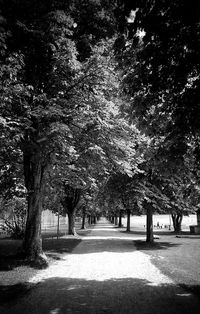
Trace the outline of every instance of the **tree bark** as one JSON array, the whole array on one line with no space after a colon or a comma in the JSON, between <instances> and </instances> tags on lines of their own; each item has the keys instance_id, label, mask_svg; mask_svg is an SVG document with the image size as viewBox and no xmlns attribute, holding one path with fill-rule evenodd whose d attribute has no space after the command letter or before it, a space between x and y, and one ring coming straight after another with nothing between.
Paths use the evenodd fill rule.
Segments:
<instances>
[{"instance_id":1,"label":"tree bark","mask_svg":"<svg viewBox=\"0 0 200 314\"><path fill-rule=\"evenodd\" d=\"M198 208L196 215L197 213L197 225L200 226L200 210Z\"/></svg>"},{"instance_id":2,"label":"tree bark","mask_svg":"<svg viewBox=\"0 0 200 314\"><path fill-rule=\"evenodd\" d=\"M41 218L43 201L44 181L43 183L44 173L44 166L41 161L40 155L35 154L35 156L28 154L24 154L24 167L25 183L28 193L27 197L28 203L28 212L27 217L25 234L23 246L23 252L27 261L33 266L40 268L48 267L47 259L45 255L42 250L41 227Z\"/></svg>"},{"instance_id":3,"label":"tree bark","mask_svg":"<svg viewBox=\"0 0 200 314\"><path fill-rule=\"evenodd\" d=\"M122 226L122 211L120 210L119 214L119 218L118 227L121 228Z\"/></svg>"},{"instance_id":4,"label":"tree bark","mask_svg":"<svg viewBox=\"0 0 200 314\"><path fill-rule=\"evenodd\" d=\"M59 238L60 228L60 215L58 211L58 214L57 219L58 217L57 222L57 240Z\"/></svg>"},{"instance_id":5,"label":"tree bark","mask_svg":"<svg viewBox=\"0 0 200 314\"><path fill-rule=\"evenodd\" d=\"M115 217L114 224L117 225L118 225L118 218L116 214Z\"/></svg>"},{"instance_id":6,"label":"tree bark","mask_svg":"<svg viewBox=\"0 0 200 314\"><path fill-rule=\"evenodd\" d=\"M77 234L75 228L75 220L76 214L75 216L75 211L71 212L69 212L67 213L68 217L68 234L71 235L75 235Z\"/></svg>"},{"instance_id":7,"label":"tree bark","mask_svg":"<svg viewBox=\"0 0 200 314\"><path fill-rule=\"evenodd\" d=\"M68 234L71 235L76 235L75 224L76 211L78 207L79 202L81 197L81 189L75 188L64 182L63 181L64 194L63 199L62 197L61 203L64 209L65 213L67 213L68 217Z\"/></svg>"},{"instance_id":8,"label":"tree bark","mask_svg":"<svg viewBox=\"0 0 200 314\"><path fill-rule=\"evenodd\" d=\"M155 242L154 241L153 232L153 212L152 208L149 207L147 210L146 217L147 221L146 226L147 230L146 228L146 242L151 243Z\"/></svg>"},{"instance_id":9,"label":"tree bark","mask_svg":"<svg viewBox=\"0 0 200 314\"><path fill-rule=\"evenodd\" d=\"M90 226L91 222L91 216L89 214L88 219L88 223Z\"/></svg>"},{"instance_id":10,"label":"tree bark","mask_svg":"<svg viewBox=\"0 0 200 314\"><path fill-rule=\"evenodd\" d=\"M127 209L127 226L126 231L129 232L130 232L130 219L131 213L129 209Z\"/></svg>"},{"instance_id":11,"label":"tree bark","mask_svg":"<svg viewBox=\"0 0 200 314\"><path fill-rule=\"evenodd\" d=\"M172 218L172 220L175 234L176 233L180 233L181 231L181 227L183 216L183 214L178 214L174 213L176 214L171 214Z\"/></svg>"},{"instance_id":12,"label":"tree bark","mask_svg":"<svg viewBox=\"0 0 200 314\"><path fill-rule=\"evenodd\" d=\"M92 226L93 222L93 216L91 215L90 223Z\"/></svg>"},{"instance_id":13,"label":"tree bark","mask_svg":"<svg viewBox=\"0 0 200 314\"><path fill-rule=\"evenodd\" d=\"M85 227L86 213L85 209L83 209L82 214L82 224L81 229L85 229L87 227Z\"/></svg>"}]
</instances>

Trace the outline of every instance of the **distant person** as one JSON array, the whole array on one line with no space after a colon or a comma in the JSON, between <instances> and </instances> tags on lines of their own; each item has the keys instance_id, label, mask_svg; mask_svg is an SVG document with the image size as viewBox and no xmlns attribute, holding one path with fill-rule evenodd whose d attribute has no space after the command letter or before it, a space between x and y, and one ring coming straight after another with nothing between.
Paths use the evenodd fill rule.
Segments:
<instances>
[{"instance_id":1,"label":"distant person","mask_svg":"<svg viewBox=\"0 0 200 314\"><path fill-rule=\"evenodd\" d=\"M160 228L159 222L157 222L157 228Z\"/></svg>"}]
</instances>

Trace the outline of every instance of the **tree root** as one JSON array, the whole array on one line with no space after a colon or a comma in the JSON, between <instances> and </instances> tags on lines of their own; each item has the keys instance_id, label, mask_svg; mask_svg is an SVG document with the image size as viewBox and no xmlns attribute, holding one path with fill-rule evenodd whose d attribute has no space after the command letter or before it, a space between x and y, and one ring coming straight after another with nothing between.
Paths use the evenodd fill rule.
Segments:
<instances>
[{"instance_id":1,"label":"tree root","mask_svg":"<svg viewBox=\"0 0 200 314\"><path fill-rule=\"evenodd\" d=\"M34 258L31 257L26 259L27 264L31 265L29 266L37 269L45 269L49 266L47 258L45 254L43 253L42 253L38 255Z\"/></svg>"}]
</instances>

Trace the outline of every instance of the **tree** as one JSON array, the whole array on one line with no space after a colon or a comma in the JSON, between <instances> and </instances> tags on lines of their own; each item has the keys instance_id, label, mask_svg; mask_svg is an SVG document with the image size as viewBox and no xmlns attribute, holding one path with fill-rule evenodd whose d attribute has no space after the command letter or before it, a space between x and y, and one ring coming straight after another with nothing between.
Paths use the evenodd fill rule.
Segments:
<instances>
[{"instance_id":1,"label":"tree","mask_svg":"<svg viewBox=\"0 0 200 314\"><path fill-rule=\"evenodd\" d=\"M103 41L94 47L93 54L85 63L83 69L86 77L80 85L76 96L80 102L83 96L87 97L85 101L88 108L80 107L79 114L73 121L73 127L71 127L71 145L69 148L70 154L62 150L56 154L52 171L53 174L51 178L63 193L65 199L65 183L74 189L80 189L83 191L92 190L96 190L101 187L109 176L116 171L130 175L137 170L137 165L140 161L141 157L135 149L136 144L140 139L140 135L134 125L129 125L128 121L120 115L120 108L122 101L118 94L118 87L119 83L118 74L115 70L115 64L112 55L112 40L107 42ZM84 84L84 92L82 97L82 88L82 83ZM63 138L64 143L67 140Z\"/></svg>"},{"instance_id":2,"label":"tree","mask_svg":"<svg viewBox=\"0 0 200 314\"><path fill-rule=\"evenodd\" d=\"M131 59L127 59L131 66L131 70L126 74L127 91L134 94L138 101L133 101L135 107L139 105L142 106L144 117L140 116L140 120L153 122L152 117L159 119L161 118L161 112L166 118L171 113L170 119L168 118L168 127L172 126L171 121L175 122L173 129L178 130L184 134L198 129L197 121L195 115L197 112L197 101L196 97L199 83L198 73L199 61L199 44L198 33L199 29L198 16L199 4L195 1L186 1L182 3L175 1L169 5L167 1L163 0L152 3L151 1L136 1L135 6L135 17L130 22L129 26L133 28L132 37L128 36L131 41L128 46L129 56L135 56ZM131 85L130 77L134 78Z\"/></svg>"},{"instance_id":3,"label":"tree","mask_svg":"<svg viewBox=\"0 0 200 314\"><path fill-rule=\"evenodd\" d=\"M81 189L75 188L72 187L67 184L64 184L64 194L61 200L64 210L64 212L66 212L68 216L68 234L73 235L77 234L76 233L75 228L75 216L78 205L80 201L81 195Z\"/></svg>"},{"instance_id":4,"label":"tree","mask_svg":"<svg viewBox=\"0 0 200 314\"><path fill-rule=\"evenodd\" d=\"M195 137L196 147L198 151L199 141L198 136L199 132L198 117L199 61L199 41L198 37L199 29L199 18L197 12L199 12L199 4L195 1L185 1L184 4L176 1L169 5L167 1L163 0L161 1L134 1L131 6L130 1L124 1L125 5L125 11L129 10L129 15L128 24L124 24L129 30L128 34L124 39L123 45L116 52L123 61L119 64L124 66L123 88L127 95L131 97L132 106L127 109L132 116L137 117L140 127L151 136L165 136L165 146L176 158L178 153L179 157L185 155Z\"/></svg>"},{"instance_id":5,"label":"tree","mask_svg":"<svg viewBox=\"0 0 200 314\"><path fill-rule=\"evenodd\" d=\"M63 146L63 142L58 142L65 137L65 149L70 148L70 123L79 112L80 104L86 95L83 91L85 73L81 72L81 65L77 59L76 40L73 34L75 23L69 13L77 12L76 1L74 2L75 8L70 9L68 3L53 1L49 3L38 1L34 2L22 0L18 8L13 0L8 6L6 2L2 0L2 13L5 30L1 39L3 44L1 52L1 82L3 87L1 97L1 108L3 112L3 119L12 121L15 126L15 132L18 140L18 144L23 154L25 183L27 190L28 212L24 245L24 251L26 258L34 262L45 266L47 263L42 250L40 235L40 223L46 172L51 163L52 155ZM91 6L95 6L95 2L91 1ZM80 32L80 21L77 28ZM80 81L82 88L78 88ZM95 39L98 41L98 34Z\"/></svg>"},{"instance_id":6,"label":"tree","mask_svg":"<svg viewBox=\"0 0 200 314\"><path fill-rule=\"evenodd\" d=\"M83 229L83 231L86 227L86 206L83 204L81 208L82 214L82 220L81 229Z\"/></svg>"},{"instance_id":7,"label":"tree","mask_svg":"<svg viewBox=\"0 0 200 314\"><path fill-rule=\"evenodd\" d=\"M154 146L154 153L148 161L143 166L144 174L139 181L137 186L133 186L133 188L139 195L141 194L140 198L149 215L154 211L158 213L166 212L172 214L174 225L174 232L180 232L183 215L187 215L194 212L197 208L195 210L195 205L193 201L194 187L195 181L192 172L191 161L188 157L184 156L184 162L179 160L171 160L168 156L163 154L160 144L156 152ZM152 219L150 216L147 222L151 221L151 229L153 226ZM153 231L152 236L153 238Z\"/></svg>"},{"instance_id":8,"label":"tree","mask_svg":"<svg viewBox=\"0 0 200 314\"><path fill-rule=\"evenodd\" d=\"M130 101L124 109L132 119L137 120L137 127L149 135L154 143L156 151L154 155L157 163L153 168L154 173L150 173L144 185L145 194L151 196L147 208L152 202L152 193L156 195L154 207L158 205L162 199L168 210L172 212L175 230L179 230L183 213L189 212L188 205L189 196L185 196L195 180L186 163L186 156L193 146L194 155L190 154L190 162L196 161L196 170L198 166L199 152L198 96L199 82L199 41L198 37L199 29L199 3L188 1L182 3L175 1L169 5L168 1L122 1L128 22L122 21L122 32L115 42L116 55L119 65L123 69L122 88L126 95L130 97ZM181 170L186 176L186 181L180 172ZM175 169L180 166L180 171Z\"/></svg>"},{"instance_id":9,"label":"tree","mask_svg":"<svg viewBox=\"0 0 200 314\"><path fill-rule=\"evenodd\" d=\"M28 212L24 244L24 251L25 255L29 260L37 262L42 265L46 265L46 260L42 252L40 233L40 227L42 204L42 197L44 189L44 179L45 171L49 164L51 156L51 153L55 146L52 138L55 137L55 123L62 115L62 119L67 114L63 111L61 115L61 112L59 104L56 111L54 104L55 99L44 93L44 79L42 69L36 66L34 58L39 57L39 51L43 42L41 31L32 30L27 28L25 24L19 24L18 31L22 36L21 48L24 52L10 52L8 57L2 62L3 66L2 75L3 89L1 107L3 113L3 117L6 121L13 124L15 128L13 131L18 141L18 148L20 147L23 154L25 185L27 190L28 208ZM41 58L44 57L44 48L40 53ZM31 39L33 46L30 44Z\"/></svg>"},{"instance_id":10,"label":"tree","mask_svg":"<svg viewBox=\"0 0 200 314\"><path fill-rule=\"evenodd\" d=\"M133 192L127 189L129 183L131 182L132 178L128 176L125 174L115 173L110 177L108 181L104 187L104 190L100 193L102 193L101 197L103 201L101 206L107 206L109 215L114 218L114 222L111 218L111 221L120 227L121 227L121 219L122 211L126 211L127 217L127 227L126 229L128 233L130 230L130 216L134 209L134 205L133 196L131 192ZM119 225L118 223L118 216L119 218Z\"/></svg>"}]
</instances>

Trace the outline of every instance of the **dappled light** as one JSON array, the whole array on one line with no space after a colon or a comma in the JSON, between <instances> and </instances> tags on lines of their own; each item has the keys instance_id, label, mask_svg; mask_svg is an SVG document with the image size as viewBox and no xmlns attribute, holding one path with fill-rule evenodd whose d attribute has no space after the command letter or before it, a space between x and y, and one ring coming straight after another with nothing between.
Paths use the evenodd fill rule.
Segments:
<instances>
[{"instance_id":1,"label":"dappled light","mask_svg":"<svg viewBox=\"0 0 200 314\"><path fill-rule=\"evenodd\" d=\"M67 314L71 313L98 314L104 313L121 314L125 313L144 314L166 313L167 314L195 314L198 304L197 300L190 294L177 287L170 283L161 285L153 285L148 280L136 278L115 279L111 279L103 281L53 277L44 279L42 283L38 285L28 294L26 298L22 298L14 308L12 303L7 314L19 313L56 314Z\"/></svg>"}]
</instances>

